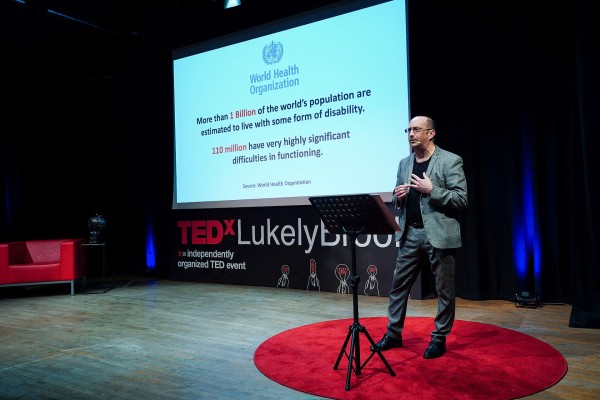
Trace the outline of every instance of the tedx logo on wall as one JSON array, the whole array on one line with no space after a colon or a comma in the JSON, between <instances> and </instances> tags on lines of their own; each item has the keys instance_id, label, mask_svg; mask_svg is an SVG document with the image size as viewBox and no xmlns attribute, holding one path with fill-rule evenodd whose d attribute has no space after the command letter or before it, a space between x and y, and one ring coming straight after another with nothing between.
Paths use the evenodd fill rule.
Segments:
<instances>
[{"instance_id":1,"label":"tedx logo on wall","mask_svg":"<svg viewBox=\"0 0 600 400\"><path fill-rule=\"evenodd\" d=\"M181 236L181 244L206 245L211 245L220 244L226 236L235 236L234 225L236 219L229 219L227 220L204 220L182 221L177 221L177 226L180 230Z\"/></svg>"}]
</instances>

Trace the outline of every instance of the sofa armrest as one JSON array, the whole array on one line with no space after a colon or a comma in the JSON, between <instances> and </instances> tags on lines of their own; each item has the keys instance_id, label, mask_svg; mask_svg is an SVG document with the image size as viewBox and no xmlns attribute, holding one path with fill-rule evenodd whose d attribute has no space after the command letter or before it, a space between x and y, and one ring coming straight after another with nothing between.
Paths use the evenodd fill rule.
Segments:
<instances>
[{"instance_id":1,"label":"sofa armrest","mask_svg":"<svg viewBox=\"0 0 600 400\"><path fill-rule=\"evenodd\" d=\"M3 284L7 282L8 277L9 253L8 244L0 244L0 284Z\"/></svg>"},{"instance_id":2,"label":"sofa armrest","mask_svg":"<svg viewBox=\"0 0 600 400\"><path fill-rule=\"evenodd\" d=\"M70 239L61 241L60 248L61 280L74 280L79 278L83 275L81 247L81 244L86 241L83 239Z\"/></svg>"},{"instance_id":3,"label":"sofa armrest","mask_svg":"<svg viewBox=\"0 0 600 400\"><path fill-rule=\"evenodd\" d=\"M15 241L17 242L12 242L0 244L0 284L7 283L9 280L9 266L15 264L23 263L26 250L26 245L24 241Z\"/></svg>"}]
</instances>

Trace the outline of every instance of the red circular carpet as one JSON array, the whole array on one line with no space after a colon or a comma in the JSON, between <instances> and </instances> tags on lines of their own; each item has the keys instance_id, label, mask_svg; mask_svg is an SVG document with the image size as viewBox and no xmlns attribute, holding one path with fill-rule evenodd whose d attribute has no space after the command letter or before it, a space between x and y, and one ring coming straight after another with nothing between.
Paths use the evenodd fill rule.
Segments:
<instances>
[{"instance_id":1,"label":"red circular carpet","mask_svg":"<svg viewBox=\"0 0 600 400\"><path fill-rule=\"evenodd\" d=\"M430 332L433 328L433 319L424 317L407 317L403 337L404 347L386 351L382 353L396 375L392 376L377 353L365 363L370 354L370 343L365 333L360 333L360 356L363 366L360 376L352 371L350 379L350 389L346 390L349 357L343 355L336 370L334 367L354 319L345 319L322 322L294 328L275 335L264 342L255 351L254 360L256 367L267 377L280 384L304 393L335 399L479 399L486 400L513 399L533 394L554 385L567 373L566 359L553 347L537 339L522 333L488 324L457 320L447 342L447 353L439 359L424 360L422 356L428 344ZM358 320L374 341L379 341L386 329L387 317L371 317ZM347 344L346 355L351 351Z\"/></svg>"}]
</instances>

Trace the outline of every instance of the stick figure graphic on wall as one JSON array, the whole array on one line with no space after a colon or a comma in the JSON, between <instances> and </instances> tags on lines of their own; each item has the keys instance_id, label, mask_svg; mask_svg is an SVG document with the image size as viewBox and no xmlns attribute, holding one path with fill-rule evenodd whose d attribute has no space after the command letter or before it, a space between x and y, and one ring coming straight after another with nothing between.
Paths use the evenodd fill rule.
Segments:
<instances>
[{"instance_id":1,"label":"stick figure graphic on wall","mask_svg":"<svg viewBox=\"0 0 600 400\"><path fill-rule=\"evenodd\" d=\"M366 282L365 281L364 292L365 295L375 295L379 296L378 282L376 277L377 273L377 267L374 265L368 265L370 266L367 268L368 278Z\"/></svg>"},{"instance_id":2,"label":"stick figure graphic on wall","mask_svg":"<svg viewBox=\"0 0 600 400\"><path fill-rule=\"evenodd\" d=\"M287 265L282 265L281 270L282 275L281 276L278 280L277 285L277 287L284 287L289 288L289 277L290 267Z\"/></svg>"},{"instance_id":3,"label":"stick figure graphic on wall","mask_svg":"<svg viewBox=\"0 0 600 400\"><path fill-rule=\"evenodd\" d=\"M311 289L316 289L320 292L320 286L319 281L316 270L316 261L313 259L310 260L310 265L309 276L307 286L307 290Z\"/></svg>"},{"instance_id":4,"label":"stick figure graphic on wall","mask_svg":"<svg viewBox=\"0 0 600 400\"><path fill-rule=\"evenodd\" d=\"M337 289L337 293L345 294L349 292L349 287L347 282L350 274L349 267L345 264L339 264L335 269L335 275L339 282L338 288Z\"/></svg>"}]
</instances>

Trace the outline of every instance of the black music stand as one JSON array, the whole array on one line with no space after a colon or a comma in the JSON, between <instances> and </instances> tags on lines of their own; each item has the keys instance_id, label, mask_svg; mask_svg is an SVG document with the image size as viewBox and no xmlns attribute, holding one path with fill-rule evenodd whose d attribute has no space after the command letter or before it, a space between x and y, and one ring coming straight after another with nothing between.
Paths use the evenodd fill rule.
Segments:
<instances>
[{"instance_id":1,"label":"black music stand","mask_svg":"<svg viewBox=\"0 0 600 400\"><path fill-rule=\"evenodd\" d=\"M364 326L360 324L358 314L358 286L360 279L356 272L356 239L359 234L392 234L400 229L391 213L379 195L360 194L356 195L329 196L323 197L309 197L309 201L316 209L329 232L335 234L347 234L351 242L352 257L350 282L352 287L354 320L347 335L333 369L336 370L344 354L349 360L345 390L350 390L350 380L353 369L357 376L361 374L361 370L374 355L378 354L392 376L396 375L379 349L371 353L362 365L360 358L360 338L359 333L363 333L367 338L373 347L378 348ZM346 354L346 348L351 338L350 351Z\"/></svg>"}]
</instances>

